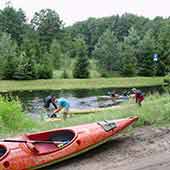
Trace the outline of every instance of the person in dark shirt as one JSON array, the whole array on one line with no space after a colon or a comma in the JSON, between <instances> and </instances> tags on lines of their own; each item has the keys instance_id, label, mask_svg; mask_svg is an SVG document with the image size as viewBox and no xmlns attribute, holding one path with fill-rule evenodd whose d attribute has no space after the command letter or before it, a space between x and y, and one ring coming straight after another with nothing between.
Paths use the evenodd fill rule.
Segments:
<instances>
[{"instance_id":1,"label":"person in dark shirt","mask_svg":"<svg viewBox=\"0 0 170 170\"><path fill-rule=\"evenodd\" d=\"M132 89L132 94L136 95L135 96L136 103L140 106L142 106L142 102L144 101L144 95L141 90L138 90L135 88Z\"/></svg>"},{"instance_id":2,"label":"person in dark shirt","mask_svg":"<svg viewBox=\"0 0 170 170\"><path fill-rule=\"evenodd\" d=\"M55 102L56 101L56 97L52 95L53 96L47 96L44 100L44 107L47 108L45 109L49 111L50 104L52 104L56 110L57 108L57 106ZM53 114L53 116L54 116L54 115Z\"/></svg>"}]
</instances>

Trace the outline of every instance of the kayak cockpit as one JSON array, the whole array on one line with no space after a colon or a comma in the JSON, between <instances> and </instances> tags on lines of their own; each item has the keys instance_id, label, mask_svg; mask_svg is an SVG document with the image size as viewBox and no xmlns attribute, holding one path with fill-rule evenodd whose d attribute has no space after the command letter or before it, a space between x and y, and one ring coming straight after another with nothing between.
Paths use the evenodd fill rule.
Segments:
<instances>
[{"instance_id":1,"label":"kayak cockpit","mask_svg":"<svg viewBox=\"0 0 170 170\"><path fill-rule=\"evenodd\" d=\"M49 131L41 133L28 135L26 136L27 138L27 140L34 141L36 141L30 144L31 143L28 143L26 144L29 149L37 153L38 154L47 154L53 152L55 152L63 148L71 143L76 137L76 135L74 131L70 130L59 130L55 131ZM43 143L43 141L46 142L52 142L50 143ZM40 142L35 142L38 141L42 141L42 143ZM58 141L58 145L57 143Z\"/></svg>"},{"instance_id":2,"label":"kayak cockpit","mask_svg":"<svg viewBox=\"0 0 170 170\"><path fill-rule=\"evenodd\" d=\"M0 160L1 160L8 154L8 150L7 149L4 145L0 145Z\"/></svg>"}]
</instances>

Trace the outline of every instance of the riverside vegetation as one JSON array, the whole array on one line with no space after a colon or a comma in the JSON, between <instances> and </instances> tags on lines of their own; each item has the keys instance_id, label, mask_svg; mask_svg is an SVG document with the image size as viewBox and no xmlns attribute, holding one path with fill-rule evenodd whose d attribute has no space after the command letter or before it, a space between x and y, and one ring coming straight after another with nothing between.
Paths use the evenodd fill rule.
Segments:
<instances>
[{"instance_id":1,"label":"riverside vegetation","mask_svg":"<svg viewBox=\"0 0 170 170\"><path fill-rule=\"evenodd\" d=\"M105 111L83 115L73 115L73 117L66 120L67 121L55 122L47 122L40 120L34 120L23 112L21 104L18 100L11 99L13 100L8 101L2 97L0 97L0 106L1 110L0 115L0 123L1 127L0 129L1 133L1 137L17 134L25 132L32 132L54 128L63 127L80 124L98 121L100 120L109 119L122 118L135 115L139 116L139 120L137 122L134 126L142 126L146 125L161 126L168 126L170 122L170 98L169 94L165 94L160 96L159 94L156 94L147 96L144 102L142 107L138 107L132 99L126 103L122 104L120 108L117 108Z\"/></svg>"}]
</instances>

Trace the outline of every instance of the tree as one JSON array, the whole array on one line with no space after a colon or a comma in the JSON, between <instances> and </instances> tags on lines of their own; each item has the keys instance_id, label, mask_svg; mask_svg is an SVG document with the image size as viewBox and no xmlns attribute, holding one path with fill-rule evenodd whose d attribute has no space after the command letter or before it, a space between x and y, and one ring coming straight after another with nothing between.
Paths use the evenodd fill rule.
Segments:
<instances>
[{"instance_id":1,"label":"tree","mask_svg":"<svg viewBox=\"0 0 170 170\"><path fill-rule=\"evenodd\" d=\"M6 33L2 33L0 36L0 62L1 60L0 66L0 70L1 78L4 79L12 79L13 75L14 71L15 73L17 62L17 44L13 41L11 40L11 36Z\"/></svg>"},{"instance_id":2,"label":"tree","mask_svg":"<svg viewBox=\"0 0 170 170\"><path fill-rule=\"evenodd\" d=\"M97 19L91 17L87 20L80 22L75 23L73 26L67 27L66 26L65 30L70 33L73 38L82 36L81 37L85 40L87 46L88 52L88 56L91 57L92 53L99 38L106 30L106 29L111 27L112 19L112 17L105 17Z\"/></svg>"},{"instance_id":3,"label":"tree","mask_svg":"<svg viewBox=\"0 0 170 170\"><path fill-rule=\"evenodd\" d=\"M3 32L5 32L11 35L11 38L16 41L18 45L21 45L23 38L22 38L24 34L26 26L26 17L22 9L19 9L18 11L13 8L13 7L8 6L1 10L0 13L0 30Z\"/></svg>"},{"instance_id":4,"label":"tree","mask_svg":"<svg viewBox=\"0 0 170 170\"><path fill-rule=\"evenodd\" d=\"M73 72L73 77L76 78L87 78L89 77L89 73L88 66L89 68L89 63L87 55L87 48L84 40L80 38L76 40L78 42L76 57L77 55L77 62L76 60Z\"/></svg>"},{"instance_id":5,"label":"tree","mask_svg":"<svg viewBox=\"0 0 170 170\"><path fill-rule=\"evenodd\" d=\"M145 34L145 29L147 24L149 21L149 19L142 17L137 16L133 14L126 13L121 16L117 15L118 16L113 17L112 26L112 31L115 32L116 35L119 41L123 41L125 36L126 38L129 34L129 31L131 27L133 27L139 35L141 37L143 37L144 32Z\"/></svg>"},{"instance_id":6,"label":"tree","mask_svg":"<svg viewBox=\"0 0 170 170\"><path fill-rule=\"evenodd\" d=\"M16 71L14 73L12 78L18 80L26 80L37 79L38 77L36 70L35 60L31 58L28 58L25 53L26 52L21 52L21 53L18 58L17 61Z\"/></svg>"},{"instance_id":7,"label":"tree","mask_svg":"<svg viewBox=\"0 0 170 170\"><path fill-rule=\"evenodd\" d=\"M151 76L156 75L157 70L155 70L156 68L155 69L156 64L153 60L153 54L156 53L155 39L154 39L153 35L153 31L151 30L149 30L145 35L143 39L139 42L138 59L138 70L137 70L139 75L144 76Z\"/></svg>"},{"instance_id":8,"label":"tree","mask_svg":"<svg viewBox=\"0 0 170 170\"><path fill-rule=\"evenodd\" d=\"M140 39L135 29L133 27L129 30L129 34L128 36L124 38L124 40L121 45L121 52L120 54L121 58L121 73L126 76L132 76L136 75L137 57L138 47L138 43Z\"/></svg>"},{"instance_id":9,"label":"tree","mask_svg":"<svg viewBox=\"0 0 170 170\"><path fill-rule=\"evenodd\" d=\"M120 55L121 55L121 68L120 73L125 76L132 76L136 75L136 67L137 61L135 56L134 55L134 49L128 44L126 44L125 42L121 44L121 49L122 51Z\"/></svg>"},{"instance_id":10,"label":"tree","mask_svg":"<svg viewBox=\"0 0 170 170\"><path fill-rule=\"evenodd\" d=\"M33 29L29 28L25 31L27 32L25 33L23 38L23 42L20 48L20 51L25 53L25 57L30 58L28 57L34 56L34 61L35 59L37 63L41 61L41 49L39 41L39 37L38 35Z\"/></svg>"},{"instance_id":11,"label":"tree","mask_svg":"<svg viewBox=\"0 0 170 170\"><path fill-rule=\"evenodd\" d=\"M48 52L41 49L38 36L37 33L30 29L27 32L25 35L23 43L21 47L21 54L24 55L23 60L20 67L19 68L24 71L25 76L21 76L25 79L44 79L51 78L53 69L52 64L53 60ZM18 73L14 75L17 75L19 78ZM22 71L20 72L24 73ZM15 77L16 79L16 76Z\"/></svg>"},{"instance_id":12,"label":"tree","mask_svg":"<svg viewBox=\"0 0 170 170\"><path fill-rule=\"evenodd\" d=\"M60 34L62 26L62 21L60 19L58 14L54 11L50 9L42 9L38 14L37 11L34 15L33 19L31 21L32 26L34 30L38 32L40 38L40 42L42 47L47 49L48 51L53 40L54 39L58 39L60 38Z\"/></svg>"},{"instance_id":13,"label":"tree","mask_svg":"<svg viewBox=\"0 0 170 170\"><path fill-rule=\"evenodd\" d=\"M108 29L99 39L98 43L96 44L95 49L93 52L93 55L97 62L97 66L98 65L101 72L107 72L112 73L114 71L118 71L120 66L119 49L118 41L115 35Z\"/></svg>"},{"instance_id":14,"label":"tree","mask_svg":"<svg viewBox=\"0 0 170 170\"><path fill-rule=\"evenodd\" d=\"M160 74L162 75L166 75L164 74L170 73L170 47L169 49L170 45L170 41L169 36L170 38L170 31L169 33L170 27L170 23L169 19L167 20L165 20L163 24L161 26L160 31L158 35L157 43L156 48L158 52L159 56L159 61L160 59L159 63L158 68L162 69L159 72L159 76Z\"/></svg>"},{"instance_id":15,"label":"tree","mask_svg":"<svg viewBox=\"0 0 170 170\"><path fill-rule=\"evenodd\" d=\"M62 53L60 44L56 41L58 40L53 40L53 41L50 47L50 57L53 62L53 66L57 69L60 69L62 60Z\"/></svg>"},{"instance_id":16,"label":"tree","mask_svg":"<svg viewBox=\"0 0 170 170\"><path fill-rule=\"evenodd\" d=\"M43 54L42 53L42 58L41 62L36 64L36 68L38 77L40 79L47 79L52 78L53 74L53 70L52 61L49 56L51 55L47 52Z\"/></svg>"}]
</instances>

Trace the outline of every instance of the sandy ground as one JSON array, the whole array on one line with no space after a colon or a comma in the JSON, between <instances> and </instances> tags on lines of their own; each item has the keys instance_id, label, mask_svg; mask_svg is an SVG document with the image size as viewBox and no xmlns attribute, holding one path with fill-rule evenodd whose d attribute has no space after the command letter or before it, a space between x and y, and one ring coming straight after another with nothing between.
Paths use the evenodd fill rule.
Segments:
<instances>
[{"instance_id":1,"label":"sandy ground","mask_svg":"<svg viewBox=\"0 0 170 170\"><path fill-rule=\"evenodd\" d=\"M133 134L124 133L114 138L108 142L102 145L97 148L86 153L71 159L40 170L170 170L170 128L155 128L148 126L143 128L137 128L131 133Z\"/></svg>"}]
</instances>

